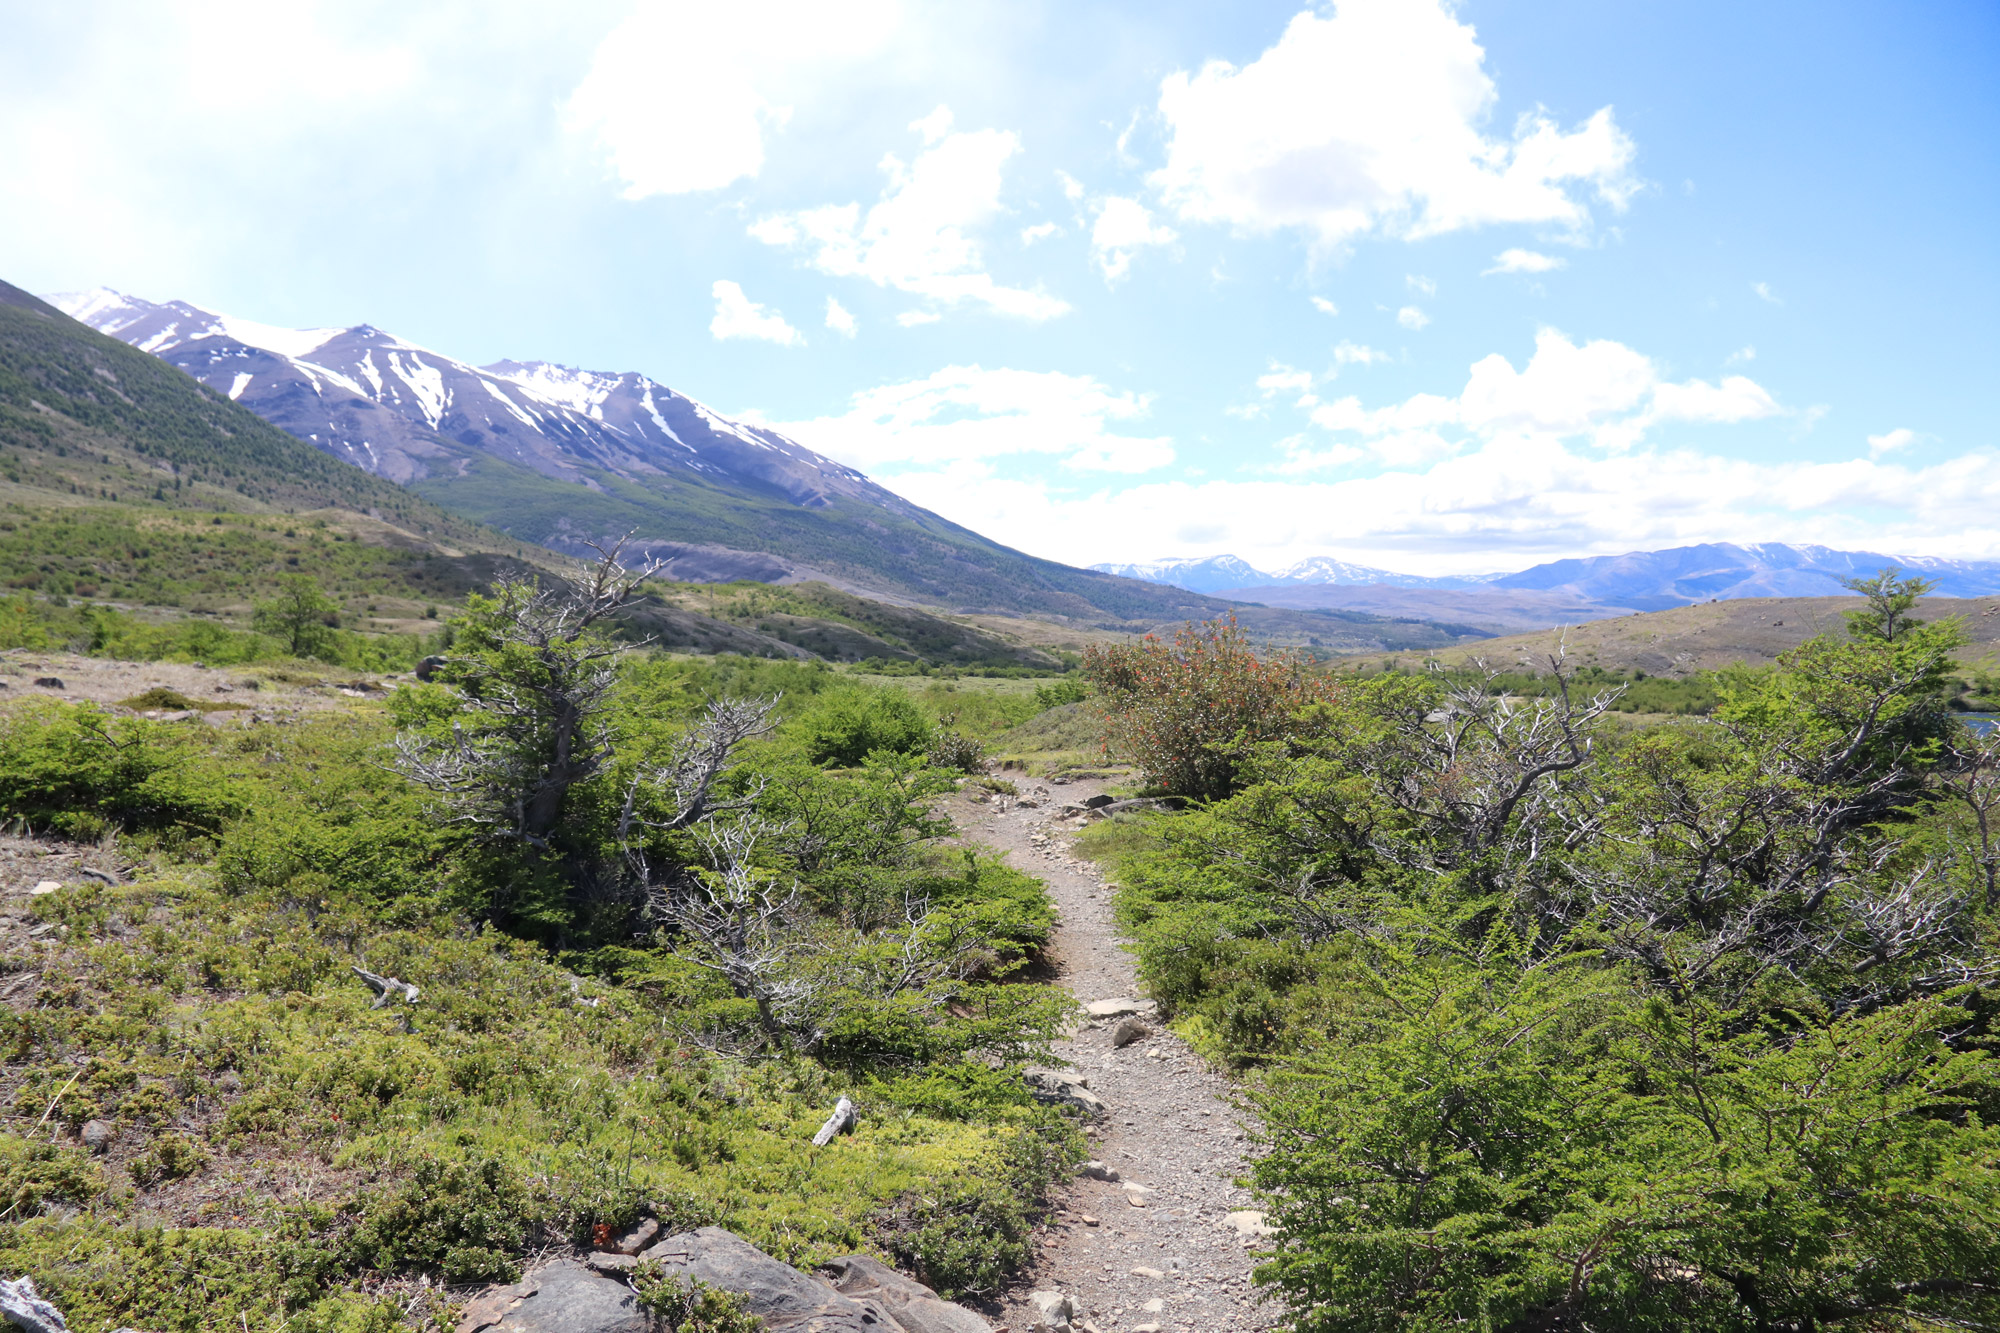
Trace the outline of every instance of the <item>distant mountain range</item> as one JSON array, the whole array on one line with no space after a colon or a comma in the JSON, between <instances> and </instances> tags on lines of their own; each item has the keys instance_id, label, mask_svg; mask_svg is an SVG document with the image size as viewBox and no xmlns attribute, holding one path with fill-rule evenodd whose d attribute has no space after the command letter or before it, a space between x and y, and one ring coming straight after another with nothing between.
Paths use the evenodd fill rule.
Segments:
<instances>
[{"instance_id":1,"label":"distant mountain range","mask_svg":"<svg viewBox=\"0 0 2000 1333\"><path fill-rule=\"evenodd\" d=\"M1324 585L1351 586L1387 585L1396 587L1457 589L1480 586L1490 576L1425 578L1358 565L1323 556L1306 559L1276 573L1261 572L1233 554L1202 558L1171 559L1131 563L1101 563L1090 566L1092 570L1214 594L1240 589Z\"/></svg>"},{"instance_id":2,"label":"distant mountain range","mask_svg":"<svg viewBox=\"0 0 2000 1333\"><path fill-rule=\"evenodd\" d=\"M1712 600L1844 595L1843 579L1871 576L1890 565L1932 579L1943 597L1975 597L2000 592L2000 561L1966 561L1841 550L1813 545L1715 543L1620 555L1568 559L1541 564L1516 573L1447 578L1409 576L1323 557L1303 561L1275 574L1258 571L1234 555L1092 567L1235 599L1275 605L1361 607L1398 614L1424 614L1426 609L1476 621L1471 608L1484 601L1505 602L1533 618L1541 595L1551 615L1593 607L1607 615L1632 610L1658 610ZM1388 596L1382 589L1454 591L1459 596L1426 598ZM1497 599L1502 592L1532 595L1526 598ZM1367 597L1345 590L1363 588L1378 590Z\"/></svg>"}]
</instances>

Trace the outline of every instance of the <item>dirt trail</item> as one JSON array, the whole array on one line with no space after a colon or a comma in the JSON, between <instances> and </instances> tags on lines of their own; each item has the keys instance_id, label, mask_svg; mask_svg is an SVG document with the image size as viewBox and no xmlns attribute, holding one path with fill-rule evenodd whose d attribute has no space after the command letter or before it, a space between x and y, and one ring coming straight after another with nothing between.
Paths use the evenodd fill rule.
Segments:
<instances>
[{"instance_id":1,"label":"dirt trail","mask_svg":"<svg viewBox=\"0 0 2000 1333\"><path fill-rule=\"evenodd\" d=\"M1117 1182L1080 1177L1058 1197L1058 1209L1036 1236L1038 1256L1020 1282L1001 1297L999 1316L1017 1333L1038 1327L1029 1293L1055 1290L1075 1299L1074 1329L1104 1333L1248 1333L1277 1325L1281 1311L1260 1299L1251 1282L1250 1238L1227 1215L1256 1207L1252 1197L1231 1182L1245 1173L1244 1135L1225 1080L1146 1012L1148 1035L1118 1050L1111 1041L1115 1019L1089 1022L1056 1049L1109 1109L1094 1133L1095 1156L1122 1178ZM999 797L964 820L967 836L1004 852L1016 867L1045 879L1061 916L1051 951L1062 983L1084 1003L1138 994L1134 967L1113 926L1111 892L1093 865L1075 859L1070 849L1079 821L1060 818L1060 810L1098 792L1098 784L1080 781L1058 787L1027 780L1018 801Z\"/></svg>"}]
</instances>

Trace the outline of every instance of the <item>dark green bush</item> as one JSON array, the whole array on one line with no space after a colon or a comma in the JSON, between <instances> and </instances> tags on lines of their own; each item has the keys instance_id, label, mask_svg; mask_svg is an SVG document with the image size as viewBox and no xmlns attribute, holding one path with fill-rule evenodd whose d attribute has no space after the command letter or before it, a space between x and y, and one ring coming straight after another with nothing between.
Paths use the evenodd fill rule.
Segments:
<instances>
[{"instance_id":1,"label":"dark green bush","mask_svg":"<svg viewBox=\"0 0 2000 1333\"><path fill-rule=\"evenodd\" d=\"M410 1179L386 1198L369 1206L361 1223L344 1241L343 1258L354 1269L385 1273L426 1271L451 1284L511 1281L519 1276L518 1258L531 1215L527 1193L505 1162L491 1158L481 1161L449 1163L430 1158L419 1163Z\"/></svg>"},{"instance_id":2,"label":"dark green bush","mask_svg":"<svg viewBox=\"0 0 2000 1333\"><path fill-rule=\"evenodd\" d=\"M186 725L112 716L93 706L31 701L0 719L0 818L15 819L77 839L94 838L109 830L141 831L176 830L211 836L242 806L229 781L203 764L206 734Z\"/></svg>"},{"instance_id":3,"label":"dark green bush","mask_svg":"<svg viewBox=\"0 0 2000 1333\"><path fill-rule=\"evenodd\" d=\"M892 689L863 690L851 687L823 692L803 711L790 728L810 762L838 767L859 767L873 753L915 755L924 753L931 743L934 728L922 708L903 691Z\"/></svg>"}]
</instances>

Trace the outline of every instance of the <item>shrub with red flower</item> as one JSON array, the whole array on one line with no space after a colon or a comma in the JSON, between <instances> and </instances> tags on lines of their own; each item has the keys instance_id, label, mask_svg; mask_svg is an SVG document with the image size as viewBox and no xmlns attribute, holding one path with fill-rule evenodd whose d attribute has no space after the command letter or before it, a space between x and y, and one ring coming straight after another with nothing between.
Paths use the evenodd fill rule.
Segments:
<instances>
[{"instance_id":1,"label":"shrub with red flower","mask_svg":"<svg viewBox=\"0 0 2000 1333\"><path fill-rule=\"evenodd\" d=\"M1234 792L1245 746L1285 736L1295 714L1311 703L1332 700L1339 686L1295 654L1279 652L1260 658L1232 616L1224 621L1185 624L1168 643L1149 635L1140 644L1090 648L1081 668L1104 702L1106 746L1112 754L1136 765L1150 782L1175 795L1210 801Z\"/></svg>"}]
</instances>

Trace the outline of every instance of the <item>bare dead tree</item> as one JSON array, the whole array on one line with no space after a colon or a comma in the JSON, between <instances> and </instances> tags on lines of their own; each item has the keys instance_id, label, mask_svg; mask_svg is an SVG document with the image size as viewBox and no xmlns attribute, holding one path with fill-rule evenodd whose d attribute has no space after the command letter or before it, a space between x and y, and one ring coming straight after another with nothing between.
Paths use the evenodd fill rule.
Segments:
<instances>
[{"instance_id":1,"label":"bare dead tree","mask_svg":"<svg viewBox=\"0 0 2000 1333\"><path fill-rule=\"evenodd\" d=\"M449 658L442 674L459 688L470 723L456 723L448 738L398 737L396 767L409 778L443 797L455 820L544 849L558 825L567 792L602 772L612 755L608 741L592 735L592 724L606 708L621 647L592 634L593 628L624 605L657 564L632 572L621 561L629 536L606 548L590 543L600 558L568 587L548 587L534 580L504 579L496 585L491 608L465 635L470 651Z\"/></svg>"},{"instance_id":2,"label":"bare dead tree","mask_svg":"<svg viewBox=\"0 0 2000 1333\"><path fill-rule=\"evenodd\" d=\"M1942 791L1965 807L1971 823L1973 847L1970 855L1982 888L1985 906L2000 906L2000 728L1981 737L1963 733L1954 740L1940 769L1939 784Z\"/></svg>"},{"instance_id":3,"label":"bare dead tree","mask_svg":"<svg viewBox=\"0 0 2000 1333\"><path fill-rule=\"evenodd\" d=\"M797 884L784 885L753 867L754 848L766 829L755 819L728 824L702 823L695 828L711 866L691 870L665 893L659 910L683 933L686 942L673 948L677 957L720 976L738 998L751 1001L765 1036L780 1047L795 1044L809 1050L824 1036L812 1013L819 988L797 970L795 962L810 946L807 915Z\"/></svg>"},{"instance_id":4,"label":"bare dead tree","mask_svg":"<svg viewBox=\"0 0 2000 1333\"><path fill-rule=\"evenodd\" d=\"M761 778L749 789L730 799L717 799L716 785L733 764L743 743L770 732L777 697L761 700L711 700L698 723L677 741L662 762L637 764L626 786L616 833L628 867L641 885L650 886L654 879L645 844L645 835L667 833L714 821L719 816L754 810L766 787ZM665 814L648 819L641 802Z\"/></svg>"}]
</instances>

